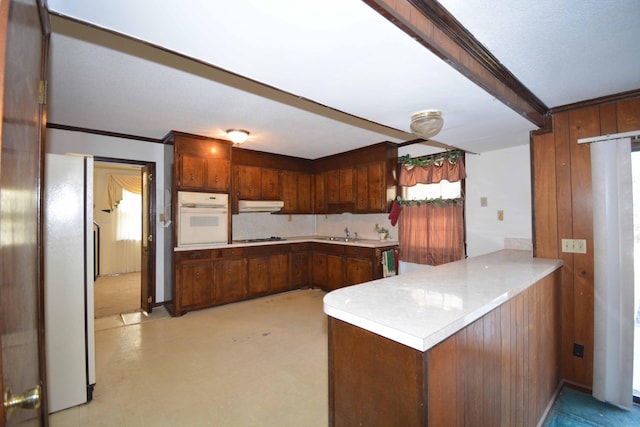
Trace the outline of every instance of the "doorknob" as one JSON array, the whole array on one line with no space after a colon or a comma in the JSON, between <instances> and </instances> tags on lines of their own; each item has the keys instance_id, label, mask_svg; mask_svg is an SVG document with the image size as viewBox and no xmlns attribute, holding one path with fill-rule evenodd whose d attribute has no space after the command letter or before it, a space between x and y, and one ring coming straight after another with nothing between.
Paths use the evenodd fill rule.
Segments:
<instances>
[{"instance_id":1,"label":"doorknob","mask_svg":"<svg viewBox=\"0 0 640 427\"><path fill-rule=\"evenodd\" d=\"M8 419L13 410L17 408L28 409L36 409L40 407L41 401L41 389L40 384L25 391L21 394L17 396L12 396L10 388L7 388L4 393L4 407L6 414L6 418Z\"/></svg>"}]
</instances>

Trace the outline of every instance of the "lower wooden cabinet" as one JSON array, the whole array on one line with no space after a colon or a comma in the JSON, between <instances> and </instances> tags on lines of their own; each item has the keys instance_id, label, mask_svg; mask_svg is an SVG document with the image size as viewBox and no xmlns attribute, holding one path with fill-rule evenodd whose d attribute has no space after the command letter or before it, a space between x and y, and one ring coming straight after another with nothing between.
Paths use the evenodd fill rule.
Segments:
<instances>
[{"instance_id":1,"label":"lower wooden cabinet","mask_svg":"<svg viewBox=\"0 0 640 427\"><path fill-rule=\"evenodd\" d=\"M176 252L172 313L178 316L190 311L278 293L310 286L329 291L372 280L382 277L381 255L384 250L391 248L371 248L336 244L314 243L283 244L186 251Z\"/></svg>"}]
</instances>

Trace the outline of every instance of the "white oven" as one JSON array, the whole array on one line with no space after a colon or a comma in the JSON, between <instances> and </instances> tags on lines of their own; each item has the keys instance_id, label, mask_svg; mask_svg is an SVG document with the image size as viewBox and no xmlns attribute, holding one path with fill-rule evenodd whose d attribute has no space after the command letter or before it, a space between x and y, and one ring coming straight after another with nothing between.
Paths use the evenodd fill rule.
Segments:
<instances>
[{"instance_id":1,"label":"white oven","mask_svg":"<svg viewBox=\"0 0 640 427\"><path fill-rule=\"evenodd\" d=\"M228 243L228 194L223 194L188 192L178 192L178 221L177 238L179 247L185 247L199 245L212 245Z\"/></svg>"}]
</instances>

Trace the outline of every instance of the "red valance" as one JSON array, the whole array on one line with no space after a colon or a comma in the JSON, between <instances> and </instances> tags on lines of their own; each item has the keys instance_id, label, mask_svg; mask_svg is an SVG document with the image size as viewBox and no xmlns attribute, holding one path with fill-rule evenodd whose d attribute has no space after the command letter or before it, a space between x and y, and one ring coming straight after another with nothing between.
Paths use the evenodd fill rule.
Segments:
<instances>
[{"instance_id":1,"label":"red valance","mask_svg":"<svg viewBox=\"0 0 640 427\"><path fill-rule=\"evenodd\" d=\"M417 184L428 184L437 183L443 180L451 182L459 181L466 178L466 174L462 158L458 158L456 162L452 163L446 160L439 165L435 164L422 166L416 165L403 165L400 170L399 181L399 186L413 186Z\"/></svg>"}]
</instances>

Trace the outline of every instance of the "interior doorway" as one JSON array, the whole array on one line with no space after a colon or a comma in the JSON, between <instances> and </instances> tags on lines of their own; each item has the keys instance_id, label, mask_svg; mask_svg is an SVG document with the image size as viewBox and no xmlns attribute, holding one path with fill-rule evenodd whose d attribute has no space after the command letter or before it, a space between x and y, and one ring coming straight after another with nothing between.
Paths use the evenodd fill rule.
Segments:
<instances>
[{"instance_id":1,"label":"interior doorway","mask_svg":"<svg viewBox=\"0 0 640 427\"><path fill-rule=\"evenodd\" d=\"M153 170L156 165L143 162L133 162L114 159L95 158L94 177L94 237L95 241L93 262L95 267L94 300L95 318L102 318L112 316L124 316L131 313L150 312L155 298L155 256L150 256L149 248L153 245L153 228L155 188L150 189L148 183L153 178L148 170Z\"/></svg>"}]
</instances>

